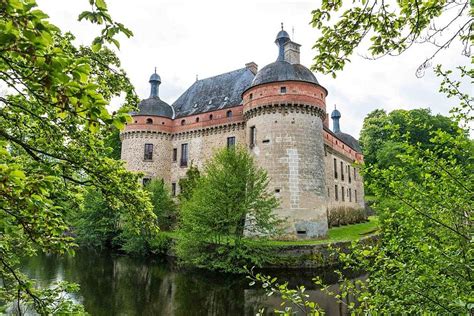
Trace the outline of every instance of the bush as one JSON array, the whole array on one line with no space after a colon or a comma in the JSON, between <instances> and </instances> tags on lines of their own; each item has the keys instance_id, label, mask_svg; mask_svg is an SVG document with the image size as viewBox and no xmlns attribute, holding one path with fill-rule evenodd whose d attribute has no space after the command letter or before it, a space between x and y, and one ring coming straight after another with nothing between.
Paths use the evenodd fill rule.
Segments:
<instances>
[{"instance_id":1,"label":"bush","mask_svg":"<svg viewBox=\"0 0 474 316\"><path fill-rule=\"evenodd\" d=\"M362 208L356 208L341 206L342 207L337 207L329 211L328 219L328 223L329 227L333 227L342 225L353 224L359 223L367 221L368 217L366 210Z\"/></svg>"},{"instance_id":2,"label":"bush","mask_svg":"<svg viewBox=\"0 0 474 316\"><path fill-rule=\"evenodd\" d=\"M249 246L248 240L244 240L244 234L249 233L256 235L268 235L275 231L279 223L276 219L272 210L278 206L278 201L267 189L269 180L266 172L261 168L257 167L252 157L245 148L238 147L231 150L225 149L218 152L207 164L205 170L205 175L201 176L189 199L183 201L181 205L179 230L180 236L176 244L176 251L181 263L215 270L235 272L245 263L259 265L259 260L255 259L255 247Z\"/></svg>"}]
</instances>

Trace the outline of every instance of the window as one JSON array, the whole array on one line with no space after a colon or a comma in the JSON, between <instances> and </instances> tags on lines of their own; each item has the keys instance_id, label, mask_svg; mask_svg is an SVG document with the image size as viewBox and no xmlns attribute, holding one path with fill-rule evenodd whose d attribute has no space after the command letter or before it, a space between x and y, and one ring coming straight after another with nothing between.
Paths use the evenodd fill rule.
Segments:
<instances>
[{"instance_id":1,"label":"window","mask_svg":"<svg viewBox=\"0 0 474 316\"><path fill-rule=\"evenodd\" d=\"M199 117L197 117L196 120L196 122L199 122Z\"/></svg>"},{"instance_id":2,"label":"window","mask_svg":"<svg viewBox=\"0 0 474 316\"><path fill-rule=\"evenodd\" d=\"M212 120L213 119L213 115L211 113L209 116L209 120Z\"/></svg>"},{"instance_id":3,"label":"window","mask_svg":"<svg viewBox=\"0 0 474 316\"><path fill-rule=\"evenodd\" d=\"M185 143L181 145L181 155L180 166L185 167L187 166L188 162L188 145L189 144Z\"/></svg>"},{"instance_id":4,"label":"window","mask_svg":"<svg viewBox=\"0 0 474 316\"><path fill-rule=\"evenodd\" d=\"M285 94L287 91L286 87L281 87L280 89L280 93L283 94Z\"/></svg>"},{"instance_id":5,"label":"window","mask_svg":"<svg viewBox=\"0 0 474 316\"><path fill-rule=\"evenodd\" d=\"M176 187L177 189L176 183L172 183L171 186L172 184L171 190L172 196L176 196Z\"/></svg>"},{"instance_id":6,"label":"window","mask_svg":"<svg viewBox=\"0 0 474 316\"><path fill-rule=\"evenodd\" d=\"M337 161L335 157L334 160L334 178L336 179L338 178L337 167Z\"/></svg>"},{"instance_id":7,"label":"window","mask_svg":"<svg viewBox=\"0 0 474 316\"><path fill-rule=\"evenodd\" d=\"M354 168L353 172L354 170L354 180L356 180L356 168Z\"/></svg>"},{"instance_id":8,"label":"window","mask_svg":"<svg viewBox=\"0 0 474 316\"><path fill-rule=\"evenodd\" d=\"M153 124L153 120L151 118L147 118L146 120L146 124Z\"/></svg>"},{"instance_id":9,"label":"window","mask_svg":"<svg viewBox=\"0 0 474 316\"><path fill-rule=\"evenodd\" d=\"M327 196L330 197L330 189L328 186L327 191Z\"/></svg>"},{"instance_id":10,"label":"window","mask_svg":"<svg viewBox=\"0 0 474 316\"><path fill-rule=\"evenodd\" d=\"M185 119L181 120L181 125L185 125L185 120L183 120Z\"/></svg>"},{"instance_id":11,"label":"window","mask_svg":"<svg viewBox=\"0 0 474 316\"><path fill-rule=\"evenodd\" d=\"M342 201L345 201L345 194L344 196L345 192L344 187L341 187L341 197Z\"/></svg>"},{"instance_id":12,"label":"window","mask_svg":"<svg viewBox=\"0 0 474 316\"><path fill-rule=\"evenodd\" d=\"M256 128L255 126L251 126L250 129L250 147L253 148L255 146L256 142Z\"/></svg>"},{"instance_id":13,"label":"window","mask_svg":"<svg viewBox=\"0 0 474 316\"><path fill-rule=\"evenodd\" d=\"M177 148L173 148L173 157L172 155L173 162L176 162L177 161L177 157L178 153Z\"/></svg>"},{"instance_id":14,"label":"window","mask_svg":"<svg viewBox=\"0 0 474 316\"><path fill-rule=\"evenodd\" d=\"M352 202L352 195L351 188L348 189L349 201Z\"/></svg>"},{"instance_id":15,"label":"window","mask_svg":"<svg viewBox=\"0 0 474 316\"><path fill-rule=\"evenodd\" d=\"M344 181L344 172L343 163L341 160L340 164L341 176L341 181Z\"/></svg>"},{"instance_id":16,"label":"window","mask_svg":"<svg viewBox=\"0 0 474 316\"><path fill-rule=\"evenodd\" d=\"M235 138L233 135L232 137L228 137L227 140L227 148L230 149L235 147Z\"/></svg>"},{"instance_id":17,"label":"window","mask_svg":"<svg viewBox=\"0 0 474 316\"><path fill-rule=\"evenodd\" d=\"M230 110L226 112L226 117L229 118L233 116L233 114L231 110Z\"/></svg>"},{"instance_id":18,"label":"window","mask_svg":"<svg viewBox=\"0 0 474 316\"><path fill-rule=\"evenodd\" d=\"M338 201L338 185L335 185L335 200Z\"/></svg>"},{"instance_id":19,"label":"window","mask_svg":"<svg viewBox=\"0 0 474 316\"><path fill-rule=\"evenodd\" d=\"M144 151L144 160L152 160L153 158L153 144L145 144Z\"/></svg>"},{"instance_id":20,"label":"window","mask_svg":"<svg viewBox=\"0 0 474 316\"><path fill-rule=\"evenodd\" d=\"M151 179L146 177L144 178L143 178L142 182L143 186L147 186L151 181Z\"/></svg>"},{"instance_id":21,"label":"window","mask_svg":"<svg viewBox=\"0 0 474 316\"><path fill-rule=\"evenodd\" d=\"M253 99L253 95L254 94L250 93L249 98L251 101Z\"/></svg>"},{"instance_id":22,"label":"window","mask_svg":"<svg viewBox=\"0 0 474 316\"><path fill-rule=\"evenodd\" d=\"M350 169L350 165L347 166L348 178L348 182L351 183L351 176Z\"/></svg>"},{"instance_id":23,"label":"window","mask_svg":"<svg viewBox=\"0 0 474 316\"><path fill-rule=\"evenodd\" d=\"M355 202L358 202L357 191L358 190L354 190L354 194Z\"/></svg>"}]
</instances>

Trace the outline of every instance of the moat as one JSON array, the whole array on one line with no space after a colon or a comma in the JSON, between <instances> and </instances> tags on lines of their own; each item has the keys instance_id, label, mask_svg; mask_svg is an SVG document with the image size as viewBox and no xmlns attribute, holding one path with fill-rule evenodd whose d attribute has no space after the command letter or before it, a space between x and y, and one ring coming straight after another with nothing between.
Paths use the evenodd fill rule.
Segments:
<instances>
[{"instance_id":1,"label":"moat","mask_svg":"<svg viewBox=\"0 0 474 316\"><path fill-rule=\"evenodd\" d=\"M40 255L23 262L23 271L38 281L41 286L47 286L53 282L63 280L79 283L82 289L72 297L78 302L84 305L87 312L94 315L255 315L262 306L270 314L280 303L279 298L274 296L268 297L262 290L255 286L249 286L245 276L212 273L200 270L186 271L181 270L165 259L140 259L117 255L105 252L80 251L73 257L69 256L63 257L52 255ZM338 303L313 287L310 279L317 275L322 276L327 284L335 284L338 278L332 273L322 270L297 271L265 271L265 274L271 274L294 285L305 285L309 290L310 297L317 302L326 310L328 315L345 315L344 304Z\"/></svg>"}]
</instances>

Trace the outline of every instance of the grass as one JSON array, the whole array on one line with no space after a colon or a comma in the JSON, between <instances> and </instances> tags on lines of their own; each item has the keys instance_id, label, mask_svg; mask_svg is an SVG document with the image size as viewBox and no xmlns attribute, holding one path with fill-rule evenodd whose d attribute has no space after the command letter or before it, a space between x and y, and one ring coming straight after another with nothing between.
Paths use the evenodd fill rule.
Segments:
<instances>
[{"instance_id":1,"label":"grass","mask_svg":"<svg viewBox=\"0 0 474 316\"><path fill-rule=\"evenodd\" d=\"M259 240L259 244L265 244L271 246L279 246L302 245L313 245L345 241L351 241L356 240L368 235L375 233L378 227L378 218L375 216L370 216L368 222L350 225L331 228L328 231L328 237L323 239L305 240L290 240L286 241L276 240ZM179 239L179 233L172 231L163 231L159 233L174 239Z\"/></svg>"},{"instance_id":2,"label":"grass","mask_svg":"<svg viewBox=\"0 0 474 316\"><path fill-rule=\"evenodd\" d=\"M310 240L298 240L282 241L274 240L264 241L269 245L278 246L301 245L315 245L320 244L337 242L344 241L351 241L359 239L362 237L375 233L378 227L378 218L375 216L370 216L368 222L338 227L330 228L328 232L328 237L324 239Z\"/></svg>"}]
</instances>

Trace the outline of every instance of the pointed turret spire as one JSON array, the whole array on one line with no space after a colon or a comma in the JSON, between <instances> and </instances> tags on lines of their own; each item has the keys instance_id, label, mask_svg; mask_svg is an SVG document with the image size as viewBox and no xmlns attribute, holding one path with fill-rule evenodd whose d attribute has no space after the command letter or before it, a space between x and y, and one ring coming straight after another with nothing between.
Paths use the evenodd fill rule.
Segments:
<instances>
[{"instance_id":1,"label":"pointed turret spire","mask_svg":"<svg viewBox=\"0 0 474 316\"><path fill-rule=\"evenodd\" d=\"M283 61L285 60L284 47L286 43L290 41L290 38L288 34L284 29L283 26L283 21L281 24L281 30L277 35L275 42L279 47L279 53L277 61Z\"/></svg>"},{"instance_id":2,"label":"pointed turret spire","mask_svg":"<svg viewBox=\"0 0 474 316\"><path fill-rule=\"evenodd\" d=\"M331 118L333 121L333 131L334 133L338 133L341 132L340 127L339 120L341 117L341 113L337 110L336 105L334 105L334 109L331 114Z\"/></svg>"},{"instance_id":3,"label":"pointed turret spire","mask_svg":"<svg viewBox=\"0 0 474 316\"><path fill-rule=\"evenodd\" d=\"M149 80L149 82L151 85L151 86L150 98L157 97L158 99L159 95L159 85L161 84L161 80L160 76L156 73L156 66L154 74L152 74Z\"/></svg>"}]
</instances>

